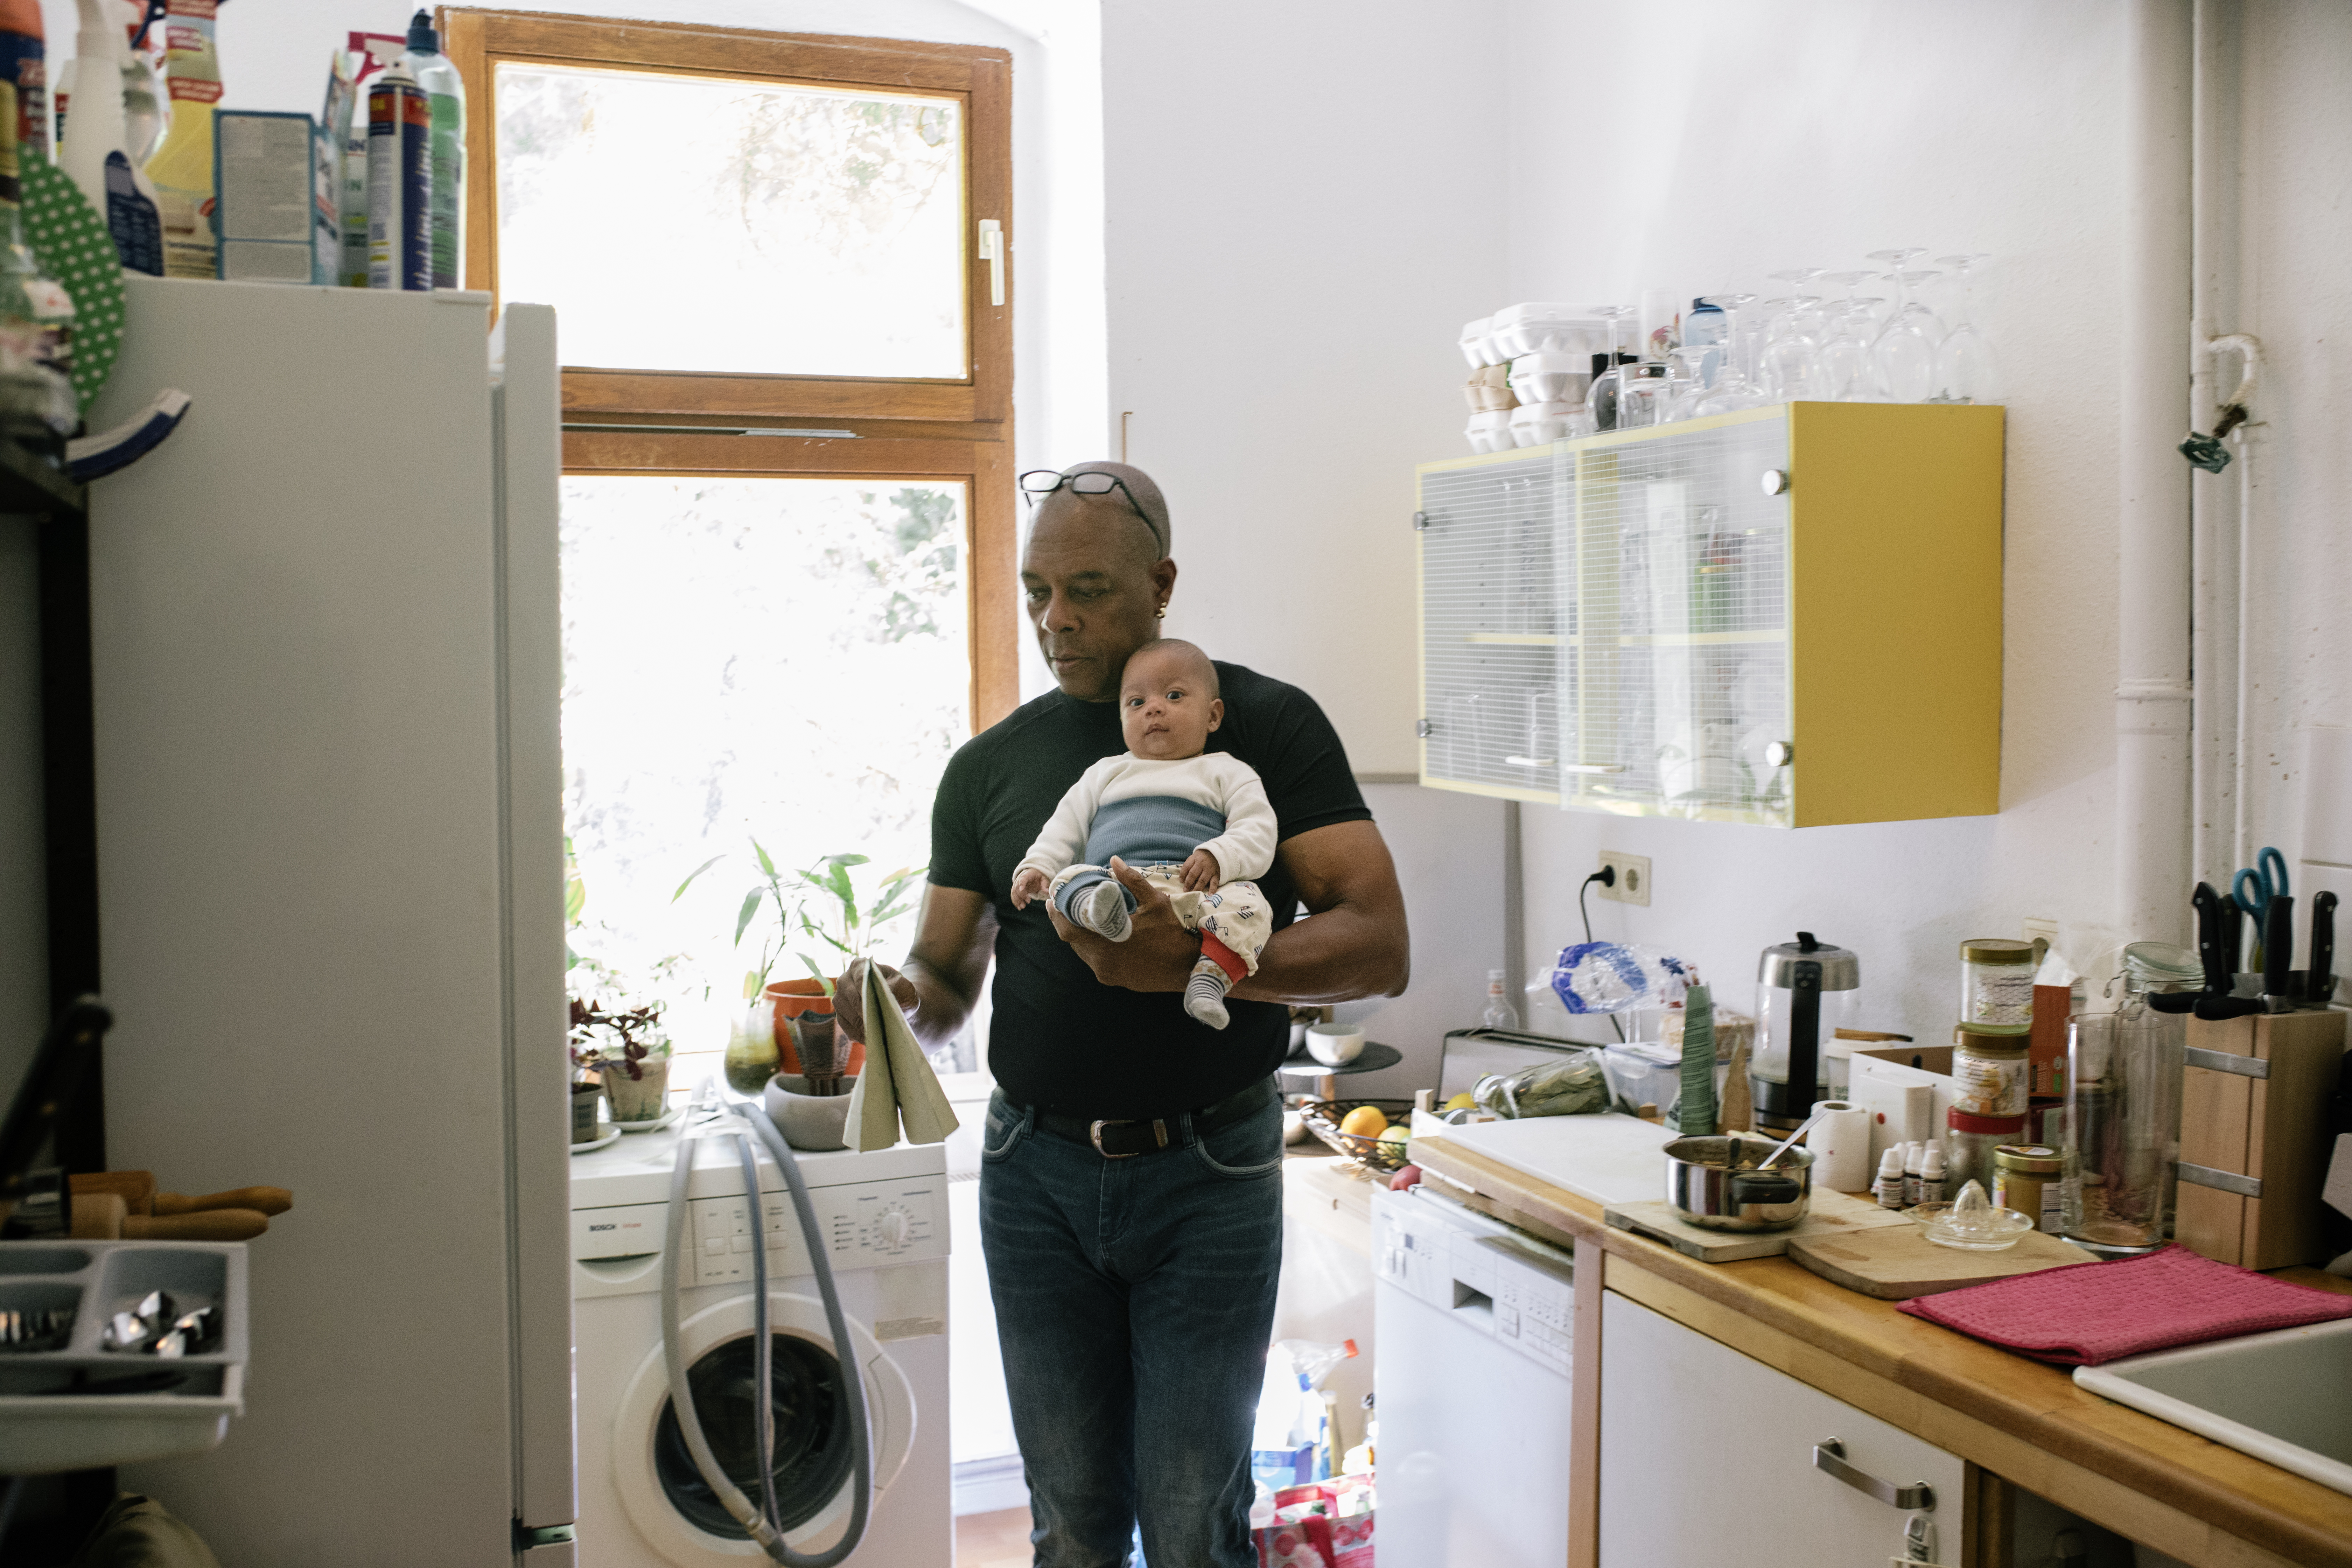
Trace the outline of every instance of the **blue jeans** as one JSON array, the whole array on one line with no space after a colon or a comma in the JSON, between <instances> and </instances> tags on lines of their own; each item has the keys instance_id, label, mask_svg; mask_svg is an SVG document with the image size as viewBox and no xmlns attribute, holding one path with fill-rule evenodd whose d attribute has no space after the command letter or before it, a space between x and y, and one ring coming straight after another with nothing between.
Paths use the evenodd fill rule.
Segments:
<instances>
[{"instance_id":1,"label":"blue jeans","mask_svg":"<svg viewBox=\"0 0 2352 1568\"><path fill-rule=\"evenodd\" d=\"M1256 1568L1248 1530L1250 1441L1276 1301L1282 1236L1280 1101L1268 1085L1264 1109L1197 1138L1189 1115L1176 1119L1171 1148L1129 1159L1106 1159L1090 1146L1049 1132L998 1093L991 1100L983 1140L980 1225L1015 1430L1031 1493L1035 1568L1124 1568L1137 1523L1150 1568Z\"/></svg>"}]
</instances>

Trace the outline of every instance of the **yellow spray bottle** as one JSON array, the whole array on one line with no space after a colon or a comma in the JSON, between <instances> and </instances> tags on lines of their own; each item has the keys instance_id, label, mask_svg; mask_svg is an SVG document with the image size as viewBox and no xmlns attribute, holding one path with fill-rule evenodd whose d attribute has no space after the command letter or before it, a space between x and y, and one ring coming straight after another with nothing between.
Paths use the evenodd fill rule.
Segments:
<instances>
[{"instance_id":1,"label":"yellow spray bottle","mask_svg":"<svg viewBox=\"0 0 2352 1568\"><path fill-rule=\"evenodd\" d=\"M217 0L169 0L165 18L165 81L172 109L170 129L144 171L155 186L163 231L165 276L210 279L217 276L217 245L214 231L215 113L223 90L215 36Z\"/></svg>"}]
</instances>

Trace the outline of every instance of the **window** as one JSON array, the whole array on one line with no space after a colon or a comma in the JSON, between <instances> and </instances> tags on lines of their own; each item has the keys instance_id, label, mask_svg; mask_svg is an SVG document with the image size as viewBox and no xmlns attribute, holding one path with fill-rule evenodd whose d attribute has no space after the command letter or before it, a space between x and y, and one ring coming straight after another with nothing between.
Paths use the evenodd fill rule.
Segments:
<instances>
[{"instance_id":1,"label":"window","mask_svg":"<svg viewBox=\"0 0 2352 1568\"><path fill-rule=\"evenodd\" d=\"M870 856L869 873L923 863L931 796L948 755L1017 700L1011 420L1009 58L1002 50L483 11L449 11L444 32L468 89L467 282L499 296L553 303L565 364L562 547L566 820L586 898L573 947L668 1003L679 1055L723 1049L727 1017L768 949L774 980L807 973L766 910L736 942L737 917L757 873L752 838L785 870L841 852ZM725 858L676 899L680 882L714 856Z\"/></svg>"}]
</instances>

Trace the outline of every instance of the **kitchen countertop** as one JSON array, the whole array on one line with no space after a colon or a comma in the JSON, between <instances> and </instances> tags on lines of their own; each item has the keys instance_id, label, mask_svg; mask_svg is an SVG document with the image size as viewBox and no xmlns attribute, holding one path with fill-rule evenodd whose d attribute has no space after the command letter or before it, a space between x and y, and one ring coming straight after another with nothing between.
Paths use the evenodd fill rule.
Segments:
<instances>
[{"instance_id":1,"label":"kitchen countertop","mask_svg":"<svg viewBox=\"0 0 2352 1568\"><path fill-rule=\"evenodd\" d=\"M1603 1223L1601 1206L1433 1135L1414 1142L1415 1157L1425 1172L1474 1192L1473 1205L1536 1234L1603 1255L1603 1285L1831 1394L1931 1441L1997 1477L2189 1563L2224 1568L2352 1568L2352 1498L2076 1387L2068 1372L1999 1350L1833 1285L1781 1257L1708 1265ZM2352 1281L2298 1268L2279 1278L2352 1295ZM1999 1499L1975 1487L1969 1505L1986 1524L2006 1513Z\"/></svg>"}]
</instances>

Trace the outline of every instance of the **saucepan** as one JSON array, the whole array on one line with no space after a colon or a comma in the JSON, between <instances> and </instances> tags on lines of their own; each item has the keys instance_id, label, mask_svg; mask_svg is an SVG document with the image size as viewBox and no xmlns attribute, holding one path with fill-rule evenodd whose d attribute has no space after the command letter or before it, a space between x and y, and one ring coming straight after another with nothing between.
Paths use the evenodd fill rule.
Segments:
<instances>
[{"instance_id":1,"label":"saucepan","mask_svg":"<svg viewBox=\"0 0 2352 1568\"><path fill-rule=\"evenodd\" d=\"M1667 1143L1667 1201L1681 1219L1706 1229L1748 1232L1784 1229L1797 1225L1809 1213L1811 1169L1816 1156L1809 1150L1789 1146L1762 1169L1776 1149L1772 1139L1736 1134L1682 1138Z\"/></svg>"}]
</instances>

